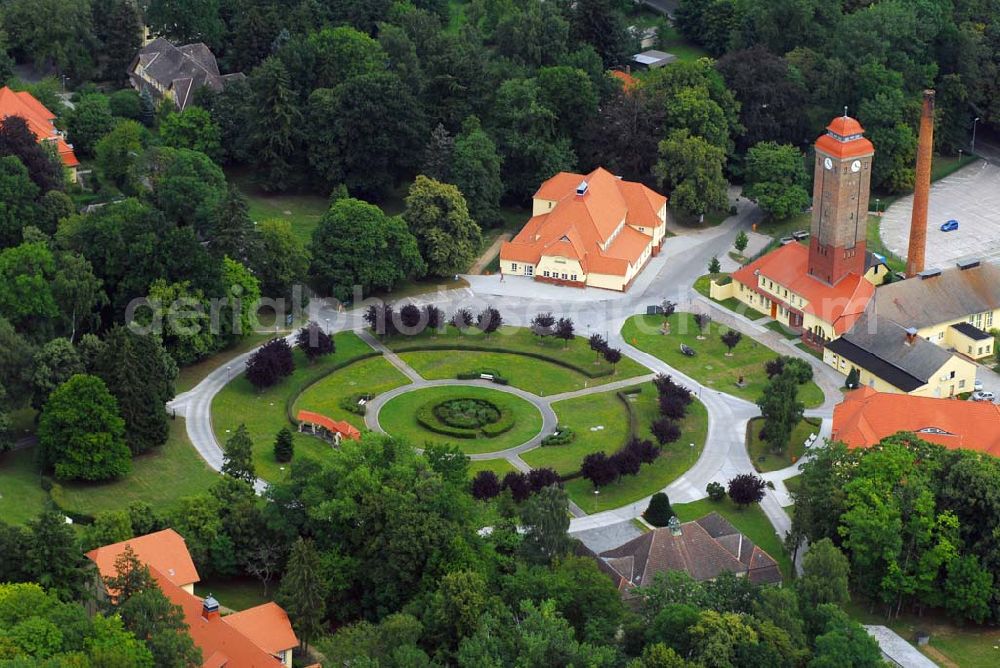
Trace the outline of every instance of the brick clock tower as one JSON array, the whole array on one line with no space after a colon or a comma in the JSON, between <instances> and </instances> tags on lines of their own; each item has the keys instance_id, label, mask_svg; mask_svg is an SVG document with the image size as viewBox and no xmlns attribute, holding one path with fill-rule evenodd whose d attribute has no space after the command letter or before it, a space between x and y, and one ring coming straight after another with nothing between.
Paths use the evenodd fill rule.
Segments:
<instances>
[{"instance_id":1,"label":"brick clock tower","mask_svg":"<svg viewBox=\"0 0 1000 668\"><path fill-rule=\"evenodd\" d=\"M848 274L864 275L865 266L866 229L874 148L870 141L863 136L864 131L858 121L846 115L833 120L827 127L827 133L818 138L815 144L814 190L808 270L810 275L830 285L835 285Z\"/></svg>"}]
</instances>

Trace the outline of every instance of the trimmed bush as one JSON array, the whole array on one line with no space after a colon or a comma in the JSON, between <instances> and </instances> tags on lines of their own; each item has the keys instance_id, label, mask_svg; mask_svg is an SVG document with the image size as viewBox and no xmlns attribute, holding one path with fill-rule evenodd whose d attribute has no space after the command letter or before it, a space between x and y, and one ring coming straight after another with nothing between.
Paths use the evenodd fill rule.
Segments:
<instances>
[{"instance_id":1,"label":"trimmed bush","mask_svg":"<svg viewBox=\"0 0 1000 668\"><path fill-rule=\"evenodd\" d=\"M482 501L491 499L497 496L501 491L501 483L495 472L488 470L484 470L477 473L471 484L471 492L474 498Z\"/></svg>"},{"instance_id":2,"label":"trimmed bush","mask_svg":"<svg viewBox=\"0 0 1000 668\"><path fill-rule=\"evenodd\" d=\"M540 444L542 446L555 446L567 444L575 440L576 436L575 432L571 428L564 426L558 426L556 432L543 438Z\"/></svg>"},{"instance_id":3,"label":"trimmed bush","mask_svg":"<svg viewBox=\"0 0 1000 668\"><path fill-rule=\"evenodd\" d=\"M421 426L435 433L456 438L471 439L482 436L488 438L496 437L510 430L516 422L513 412L508 406L498 406L488 401L481 399L453 399L445 402L433 401L422 406L416 411L415 418ZM475 425L470 422L467 426L461 426L461 420L455 420L449 425L442 416L440 410L443 405L455 403L459 401L473 401L487 405L497 412L496 420L485 424Z\"/></svg>"},{"instance_id":4,"label":"trimmed bush","mask_svg":"<svg viewBox=\"0 0 1000 668\"><path fill-rule=\"evenodd\" d=\"M366 415L367 409L367 404L374 396L370 393L360 393L341 398L339 403L339 407L354 414L362 416ZM360 400L365 400L366 404L360 404Z\"/></svg>"},{"instance_id":5,"label":"trimmed bush","mask_svg":"<svg viewBox=\"0 0 1000 668\"><path fill-rule=\"evenodd\" d=\"M661 492L657 492L651 496L650 502L646 510L643 514L643 518L650 524L656 527L662 527L667 525L670 519L674 514L667 494Z\"/></svg>"},{"instance_id":6,"label":"trimmed bush","mask_svg":"<svg viewBox=\"0 0 1000 668\"><path fill-rule=\"evenodd\" d=\"M720 502L726 497L726 489L721 483L715 482L709 482L706 488L706 491L710 499L715 502Z\"/></svg>"},{"instance_id":7,"label":"trimmed bush","mask_svg":"<svg viewBox=\"0 0 1000 668\"><path fill-rule=\"evenodd\" d=\"M466 429L451 427L440 422L436 416L434 410L438 402L430 402L422 406L416 411L415 418L418 423L423 427L435 433L447 436L466 439L476 438L478 435L478 430L472 429Z\"/></svg>"},{"instance_id":8,"label":"trimmed bush","mask_svg":"<svg viewBox=\"0 0 1000 668\"><path fill-rule=\"evenodd\" d=\"M501 385L509 385L509 380L496 370L490 369L482 369L478 370L458 373L455 378L462 380L480 380L482 375L485 374L492 376L491 382Z\"/></svg>"},{"instance_id":9,"label":"trimmed bush","mask_svg":"<svg viewBox=\"0 0 1000 668\"><path fill-rule=\"evenodd\" d=\"M442 345L425 344L403 345L392 348L394 353L399 353L429 351L441 351L446 350L497 353L516 355L542 360L566 368L576 371L590 378L603 378L614 374L614 369L595 369L576 365L559 358L532 351L508 350L502 349L492 346L470 344L460 346L448 345L442 340Z\"/></svg>"}]
</instances>

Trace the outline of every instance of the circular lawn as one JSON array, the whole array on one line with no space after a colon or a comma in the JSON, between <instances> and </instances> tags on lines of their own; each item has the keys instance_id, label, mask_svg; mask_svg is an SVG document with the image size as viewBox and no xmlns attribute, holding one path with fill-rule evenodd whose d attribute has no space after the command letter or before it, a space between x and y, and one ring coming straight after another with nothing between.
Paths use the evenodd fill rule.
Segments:
<instances>
[{"instance_id":1,"label":"circular lawn","mask_svg":"<svg viewBox=\"0 0 1000 668\"><path fill-rule=\"evenodd\" d=\"M522 444L537 436L542 428L542 415L531 403L512 394L488 388L469 386L443 386L420 389L405 393L388 401L379 412L379 424L386 433L406 440L415 447L423 447L428 444L454 444L467 454L473 454L499 451Z\"/></svg>"}]
</instances>

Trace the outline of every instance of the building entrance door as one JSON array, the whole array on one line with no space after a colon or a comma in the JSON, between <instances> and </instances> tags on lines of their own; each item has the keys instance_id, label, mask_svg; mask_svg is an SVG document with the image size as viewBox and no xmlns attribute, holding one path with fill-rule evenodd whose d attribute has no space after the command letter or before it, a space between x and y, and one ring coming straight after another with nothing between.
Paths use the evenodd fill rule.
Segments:
<instances>
[{"instance_id":1,"label":"building entrance door","mask_svg":"<svg viewBox=\"0 0 1000 668\"><path fill-rule=\"evenodd\" d=\"M771 319L776 319L777 313L777 303L773 301L771 301L770 306L770 315Z\"/></svg>"}]
</instances>

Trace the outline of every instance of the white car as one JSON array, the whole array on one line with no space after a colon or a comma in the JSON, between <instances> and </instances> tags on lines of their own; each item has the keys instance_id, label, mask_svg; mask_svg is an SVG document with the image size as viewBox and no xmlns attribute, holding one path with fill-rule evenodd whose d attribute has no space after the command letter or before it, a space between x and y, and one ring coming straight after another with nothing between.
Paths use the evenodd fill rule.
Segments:
<instances>
[{"instance_id":1,"label":"white car","mask_svg":"<svg viewBox=\"0 0 1000 668\"><path fill-rule=\"evenodd\" d=\"M983 388L983 384L981 380L977 379L974 382L974 391L981 391Z\"/></svg>"},{"instance_id":2,"label":"white car","mask_svg":"<svg viewBox=\"0 0 1000 668\"><path fill-rule=\"evenodd\" d=\"M995 394L990 391L976 391L971 395L970 399L973 401L986 401L993 402L995 399Z\"/></svg>"}]
</instances>

